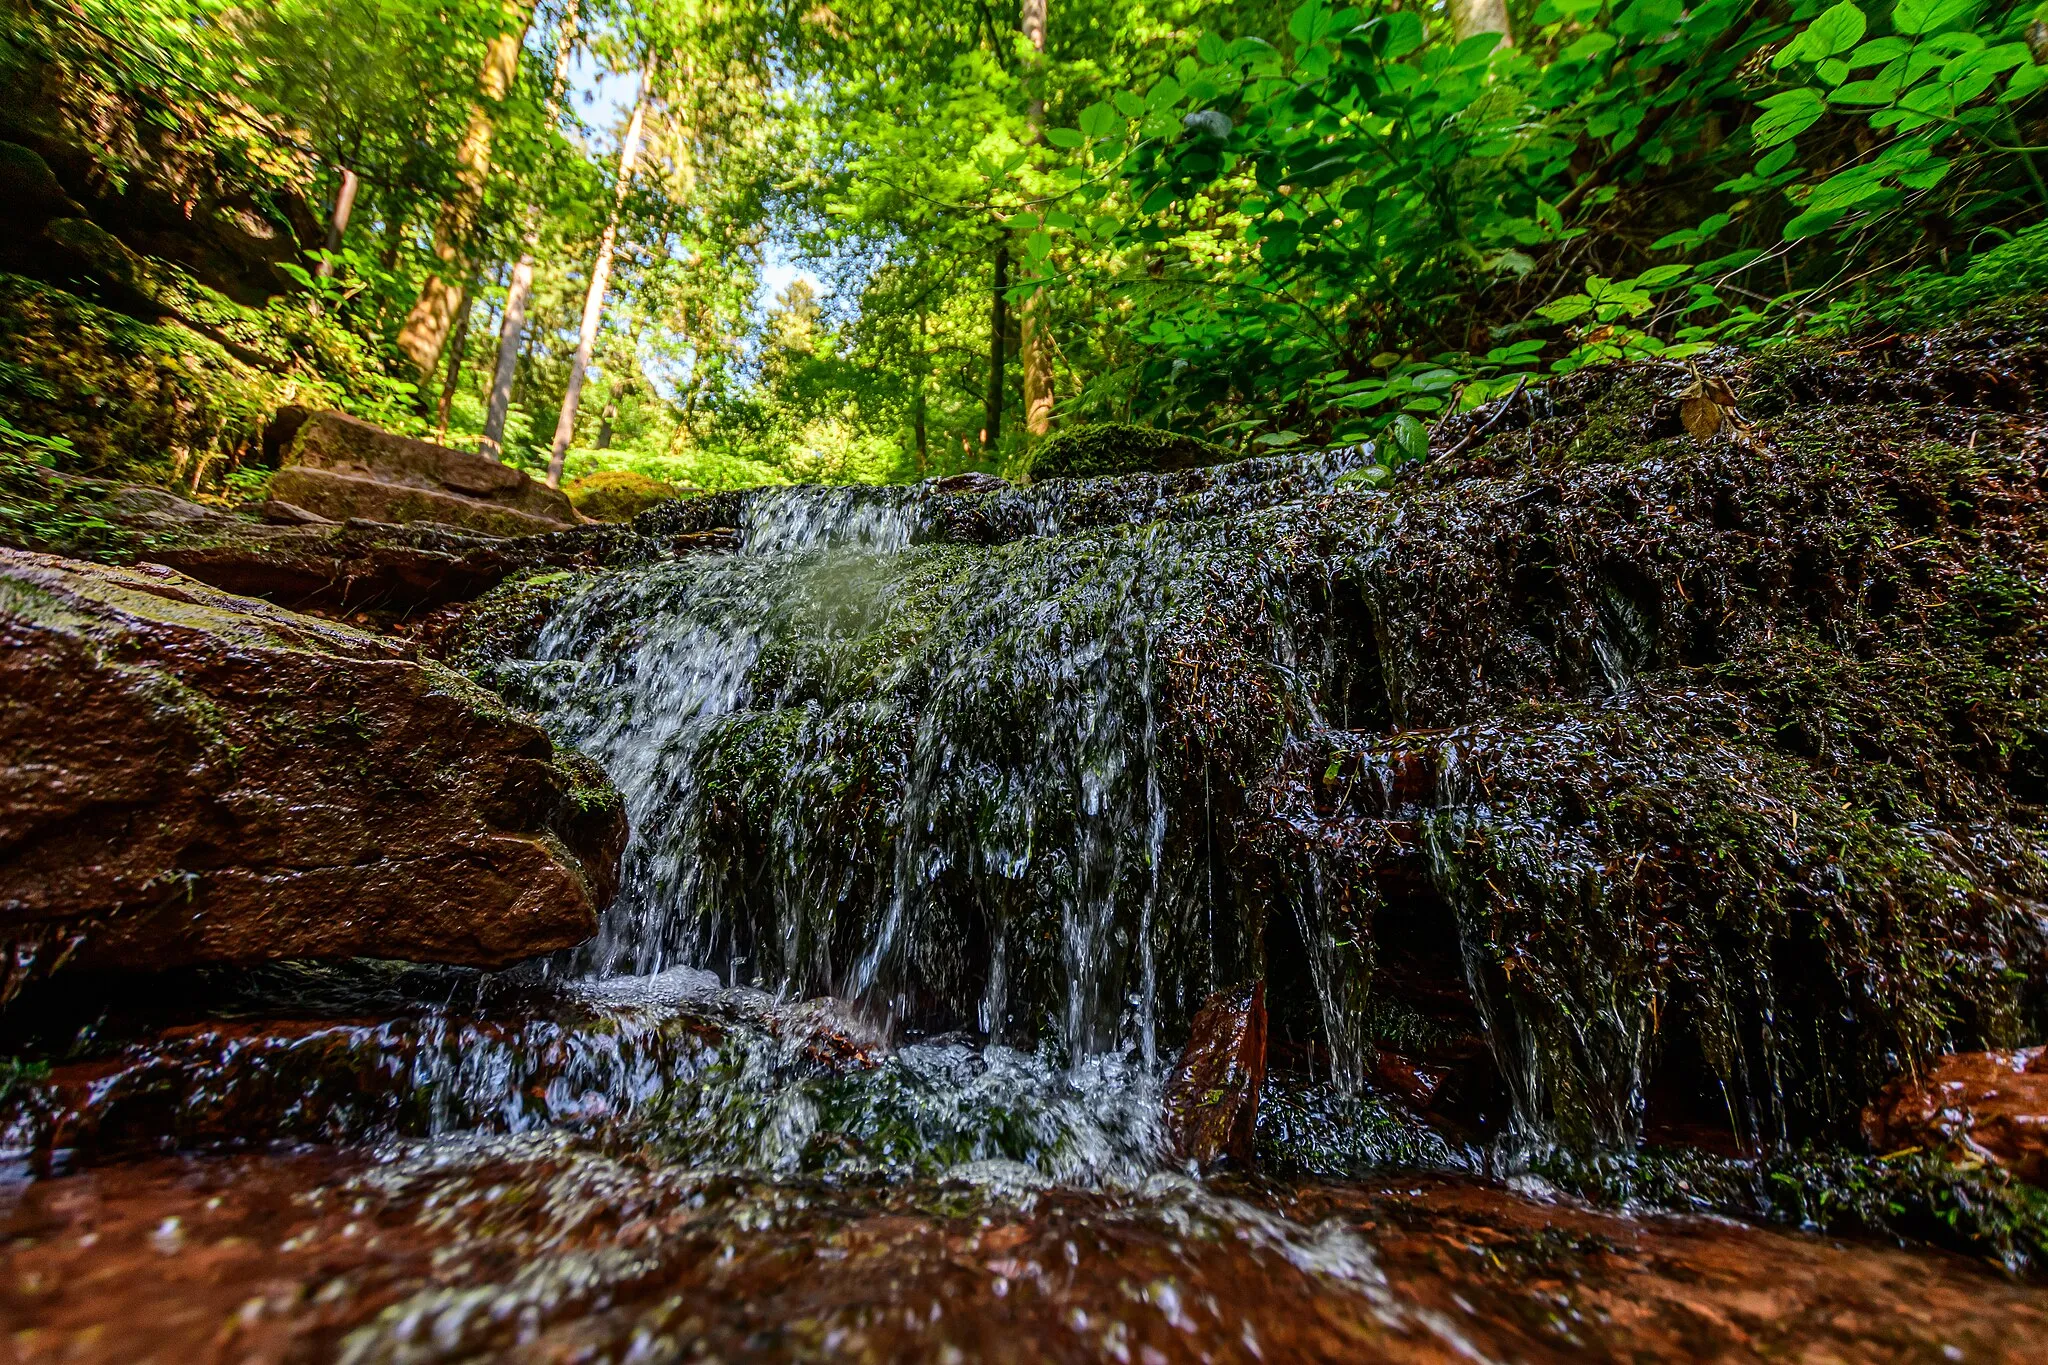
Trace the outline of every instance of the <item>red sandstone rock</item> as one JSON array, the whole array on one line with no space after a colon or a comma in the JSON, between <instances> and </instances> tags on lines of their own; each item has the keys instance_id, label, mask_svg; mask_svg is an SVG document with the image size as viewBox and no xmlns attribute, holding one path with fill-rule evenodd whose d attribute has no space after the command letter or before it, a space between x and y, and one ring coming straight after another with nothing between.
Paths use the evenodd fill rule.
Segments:
<instances>
[{"instance_id":1,"label":"red sandstone rock","mask_svg":"<svg viewBox=\"0 0 2048 1365\"><path fill-rule=\"evenodd\" d=\"M520 470L476 454L398 435L338 412L315 412L299 423L270 489L272 498L335 521L356 518L389 523L438 522L504 536L562 529L581 521L565 494L536 482Z\"/></svg>"},{"instance_id":2,"label":"red sandstone rock","mask_svg":"<svg viewBox=\"0 0 2048 1365\"><path fill-rule=\"evenodd\" d=\"M1168 1142L1177 1156L1207 1168L1226 1156L1245 1167L1253 1161L1256 1118L1265 1071L1267 1025L1263 981L1217 992L1206 1000L1193 1021L1191 1037L1169 1083L1163 1108Z\"/></svg>"},{"instance_id":3,"label":"red sandstone rock","mask_svg":"<svg viewBox=\"0 0 2048 1365\"><path fill-rule=\"evenodd\" d=\"M99 968L149 970L190 963L368 956L495 966L576 943L594 931L596 912L613 892L626 824L616 794L588 758L556 750L542 730L451 669L416 656L416 647L215 591L155 564L128 570L0 549L0 948L0 1001L39 957L41 970L66 957Z\"/></svg>"},{"instance_id":4,"label":"red sandstone rock","mask_svg":"<svg viewBox=\"0 0 2048 1365\"><path fill-rule=\"evenodd\" d=\"M2031 1183L2048 1187L2048 1046L2005 1052L1960 1053L1942 1057L1920 1078L1903 1077L1889 1085L1864 1113L1864 1132L1874 1148L1883 1154L1917 1146L1954 1160L1979 1162L2004 1167Z\"/></svg>"}]
</instances>

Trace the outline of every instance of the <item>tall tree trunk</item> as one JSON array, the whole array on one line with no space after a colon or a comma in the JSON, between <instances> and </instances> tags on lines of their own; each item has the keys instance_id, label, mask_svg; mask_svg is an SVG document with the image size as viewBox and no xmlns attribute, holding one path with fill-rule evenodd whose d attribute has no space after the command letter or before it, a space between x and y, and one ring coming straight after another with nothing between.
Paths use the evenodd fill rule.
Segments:
<instances>
[{"instance_id":1,"label":"tall tree trunk","mask_svg":"<svg viewBox=\"0 0 2048 1365\"><path fill-rule=\"evenodd\" d=\"M601 413L596 448L602 450L610 448L614 433L614 425L618 414L620 401L630 387L630 382L615 376L608 387L607 400Z\"/></svg>"},{"instance_id":2,"label":"tall tree trunk","mask_svg":"<svg viewBox=\"0 0 2048 1365\"><path fill-rule=\"evenodd\" d=\"M1009 250L1007 238L1000 238L996 246L990 322L987 387L981 445L985 456L992 455L1000 441L1003 410L1006 337L1008 326L1006 294L1008 286Z\"/></svg>"},{"instance_id":3,"label":"tall tree trunk","mask_svg":"<svg viewBox=\"0 0 2048 1365\"><path fill-rule=\"evenodd\" d=\"M546 479L548 487L559 487L568 448L572 438L581 394L603 312L603 306L615 249L619 223L637 163L648 100L656 62L651 56L642 72L640 90L622 142L614 205L603 233L589 283L578 343L555 432Z\"/></svg>"},{"instance_id":4,"label":"tall tree trunk","mask_svg":"<svg viewBox=\"0 0 2048 1365\"><path fill-rule=\"evenodd\" d=\"M334 257L341 248L345 232L352 213L360 182L354 171L344 167L325 241L325 253L314 271L315 277L326 278L332 275Z\"/></svg>"},{"instance_id":5,"label":"tall tree trunk","mask_svg":"<svg viewBox=\"0 0 2048 1365\"><path fill-rule=\"evenodd\" d=\"M466 285L461 294L453 335L448 348L448 364L438 403L438 430L440 439L445 441L452 410L453 398L458 387L471 318L471 289Z\"/></svg>"},{"instance_id":6,"label":"tall tree trunk","mask_svg":"<svg viewBox=\"0 0 2048 1365\"><path fill-rule=\"evenodd\" d=\"M436 224L433 249L437 270L427 279L399 335L398 343L424 379L431 374L442 352L463 288L449 281L457 271L482 204L490 162L496 108L510 90L535 0L501 0L504 28L488 43L479 81L478 100L472 104L466 133L457 155L457 190L444 206Z\"/></svg>"},{"instance_id":7,"label":"tall tree trunk","mask_svg":"<svg viewBox=\"0 0 2048 1365\"><path fill-rule=\"evenodd\" d=\"M928 418L927 396L929 359L927 345L927 315L921 306L918 315L917 353L914 374L916 386L913 404L913 424L916 467L920 479L927 477L929 470Z\"/></svg>"},{"instance_id":8,"label":"tall tree trunk","mask_svg":"<svg viewBox=\"0 0 2048 1365\"><path fill-rule=\"evenodd\" d=\"M1512 44L1513 39L1505 0L1448 0L1448 9L1455 37L1460 42L1483 33L1499 33L1503 44Z\"/></svg>"},{"instance_id":9,"label":"tall tree trunk","mask_svg":"<svg viewBox=\"0 0 2048 1365\"><path fill-rule=\"evenodd\" d=\"M1026 430L1033 441L1045 437L1050 431L1053 402L1050 355L1049 300L1043 286L1034 289L1023 302L1020 343ZM1030 144L1042 144L1044 121L1043 74L1046 39L1047 0L1022 0L1022 29L1033 50L1031 95L1027 108Z\"/></svg>"},{"instance_id":10,"label":"tall tree trunk","mask_svg":"<svg viewBox=\"0 0 2048 1365\"><path fill-rule=\"evenodd\" d=\"M542 218L538 203L531 202L526 207L521 256L513 270L502 317L492 385L478 451L491 459L501 460L503 431L511 400L514 375L520 351L535 267L535 258ZM568 0L558 27L554 70L546 112L546 126L552 130L558 118L578 32L579 0Z\"/></svg>"}]
</instances>

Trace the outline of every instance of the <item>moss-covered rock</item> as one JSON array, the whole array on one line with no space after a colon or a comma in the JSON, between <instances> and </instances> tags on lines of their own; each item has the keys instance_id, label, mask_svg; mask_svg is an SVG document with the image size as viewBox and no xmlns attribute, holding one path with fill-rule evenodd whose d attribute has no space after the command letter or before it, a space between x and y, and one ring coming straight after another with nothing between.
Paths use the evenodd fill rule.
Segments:
<instances>
[{"instance_id":1,"label":"moss-covered rock","mask_svg":"<svg viewBox=\"0 0 2048 1365\"><path fill-rule=\"evenodd\" d=\"M655 506L687 495L688 491L631 470L603 470L582 476L568 484L565 489L571 503L580 514L595 520L622 523Z\"/></svg>"},{"instance_id":2,"label":"moss-covered rock","mask_svg":"<svg viewBox=\"0 0 2048 1365\"><path fill-rule=\"evenodd\" d=\"M1057 433L1040 446L1032 457L1030 471L1032 479L1079 478L1138 473L1156 473L1221 464L1234 458L1230 452L1198 438L1125 423L1100 423L1077 426Z\"/></svg>"},{"instance_id":3,"label":"moss-covered rock","mask_svg":"<svg viewBox=\"0 0 2048 1365\"><path fill-rule=\"evenodd\" d=\"M61 467L75 473L217 483L237 450L254 443L281 393L277 377L244 364L217 344L185 328L148 323L66 291L19 276L0 274L0 420L23 432L62 443Z\"/></svg>"},{"instance_id":4,"label":"moss-covered rock","mask_svg":"<svg viewBox=\"0 0 2048 1365\"><path fill-rule=\"evenodd\" d=\"M7 944L0 999L26 974L65 963L144 971L194 963L375 956L495 966L579 942L612 892L625 826L615 793L587 759L561 757L538 728L450 669L418 658L409 646L205 588L159 566L122 570L0 549L0 859L0 940Z\"/></svg>"}]
</instances>

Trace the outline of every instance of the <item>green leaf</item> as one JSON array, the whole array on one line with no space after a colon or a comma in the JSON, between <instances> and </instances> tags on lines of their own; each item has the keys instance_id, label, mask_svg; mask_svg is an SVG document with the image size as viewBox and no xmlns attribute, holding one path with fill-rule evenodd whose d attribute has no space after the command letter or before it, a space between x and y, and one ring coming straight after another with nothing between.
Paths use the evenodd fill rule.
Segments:
<instances>
[{"instance_id":1,"label":"green leaf","mask_svg":"<svg viewBox=\"0 0 2048 1365\"><path fill-rule=\"evenodd\" d=\"M1898 33L1909 36L1920 36L1937 32L1973 12L1976 6L1976 0L1898 0L1892 15L1892 24Z\"/></svg>"},{"instance_id":2,"label":"green leaf","mask_svg":"<svg viewBox=\"0 0 2048 1365\"><path fill-rule=\"evenodd\" d=\"M1146 103L1143 97L1129 90L1119 90L1112 97L1117 110L1129 119L1142 118L1147 111Z\"/></svg>"},{"instance_id":3,"label":"green leaf","mask_svg":"<svg viewBox=\"0 0 2048 1365\"><path fill-rule=\"evenodd\" d=\"M1884 192L1883 178L1870 167L1855 167L1839 173L1817 186L1804 205L1808 215L1824 210L1846 208Z\"/></svg>"},{"instance_id":4,"label":"green leaf","mask_svg":"<svg viewBox=\"0 0 2048 1365\"><path fill-rule=\"evenodd\" d=\"M1627 283L1622 287L1653 290L1665 287L1689 274L1693 268L1688 264L1674 263L1652 267Z\"/></svg>"},{"instance_id":5,"label":"green leaf","mask_svg":"<svg viewBox=\"0 0 2048 1365\"><path fill-rule=\"evenodd\" d=\"M1783 233L1784 240L1793 241L1822 232L1833 226L1845 216L1846 210L1836 208L1806 211L1786 224Z\"/></svg>"},{"instance_id":6,"label":"green leaf","mask_svg":"<svg viewBox=\"0 0 2048 1365\"><path fill-rule=\"evenodd\" d=\"M1847 60L1849 65L1854 68L1885 64L1907 53L1911 46L1903 39L1893 36L1886 36L1865 42L1854 51Z\"/></svg>"},{"instance_id":7,"label":"green leaf","mask_svg":"<svg viewBox=\"0 0 2048 1365\"><path fill-rule=\"evenodd\" d=\"M1197 51L1201 59L1212 66L1219 65L1227 59L1229 54L1227 44L1214 32L1204 32L1198 42Z\"/></svg>"},{"instance_id":8,"label":"green leaf","mask_svg":"<svg viewBox=\"0 0 2048 1365\"><path fill-rule=\"evenodd\" d=\"M1426 458L1429 448L1429 436L1426 426L1406 412L1395 416L1386 431L1387 440L1397 457L1410 461L1418 461Z\"/></svg>"},{"instance_id":9,"label":"green leaf","mask_svg":"<svg viewBox=\"0 0 2048 1365\"><path fill-rule=\"evenodd\" d=\"M1754 146L1761 148L1771 147L1795 137L1810 127L1826 112L1826 106L1816 92L1804 87L1772 95L1762 102L1764 111L1750 127Z\"/></svg>"},{"instance_id":10,"label":"green leaf","mask_svg":"<svg viewBox=\"0 0 2048 1365\"><path fill-rule=\"evenodd\" d=\"M1089 138L1099 139L1113 136L1122 130L1123 122L1109 103L1097 102L1082 110L1078 120L1080 131Z\"/></svg>"},{"instance_id":11,"label":"green leaf","mask_svg":"<svg viewBox=\"0 0 2048 1365\"><path fill-rule=\"evenodd\" d=\"M1828 57L1847 51L1863 39L1867 28L1867 20L1862 10L1848 0L1842 0L1813 20L1806 31L1806 49L1813 59Z\"/></svg>"},{"instance_id":12,"label":"green leaf","mask_svg":"<svg viewBox=\"0 0 2048 1365\"><path fill-rule=\"evenodd\" d=\"M1162 76L1148 92L1145 98L1145 107L1147 112L1156 112L1170 108L1180 100L1184 91L1179 82L1171 76Z\"/></svg>"},{"instance_id":13,"label":"green leaf","mask_svg":"<svg viewBox=\"0 0 2048 1365\"><path fill-rule=\"evenodd\" d=\"M1592 309L1592 300L1582 293L1565 296L1539 307L1535 310L1538 315L1556 323L1568 323L1584 315Z\"/></svg>"},{"instance_id":14,"label":"green leaf","mask_svg":"<svg viewBox=\"0 0 2048 1365\"><path fill-rule=\"evenodd\" d=\"M1618 40L1608 33L1597 30L1583 35L1559 53L1559 61L1581 61L1590 59L1616 46Z\"/></svg>"},{"instance_id":15,"label":"green leaf","mask_svg":"<svg viewBox=\"0 0 2048 1365\"><path fill-rule=\"evenodd\" d=\"M1905 187L1918 190L1932 189L1944 179L1951 163L1943 159L1938 159L1913 170L1898 173L1895 178Z\"/></svg>"},{"instance_id":16,"label":"green leaf","mask_svg":"<svg viewBox=\"0 0 2048 1365\"><path fill-rule=\"evenodd\" d=\"M1834 104L1871 105L1884 105L1896 102L1899 93L1895 86L1880 78L1860 80L1849 82L1828 93L1827 102Z\"/></svg>"},{"instance_id":17,"label":"green leaf","mask_svg":"<svg viewBox=\"0 0 2048 1365\"><path fill-rule=\"evenodd\" d=\"M1816 75L1828 85L1837 86L1847 79L1851 69L1846 63L1838 59L1831 58L1821 61L1816 68Z\"/></svg>"},{"instance_id":18,"label":"green leaf","mask_svg":"<svg viewBox=\"0 0 2048 1365\"><path fill-rule=\"evenodd\" d=\"M1807 32L1803 31L1787 42L1773 55L1770 65L1774 70L1781 70L1799 61L1807 59L1810 48Z\"/></svg>"},{"instance_id":19,"label":"green leaf","mask_svg":"<svg viewBox=\"0 0 2048 1365\"><path fill-rule=\"evenodd\" d=\"M1044 135L1047 142L1056 147L1068 150L1077 149L1085 145L1087 138L1079 130L1055 127L1045 130Z\"/></svg>"},{"instance_id":20,"label":"green leaf","mask_svg":"<svg viewBox=\"0 0 2048 1365\"><path fill-rule=\"evenodd\" d=\"M1032 260L1041 260L1049 254L1052 246L1051 233L1041 230L1032 232L1026 239L1026 250Z\"/></svg>"},{"instance_id":21,"label":"green leaf","mask_svg":"<svg viewBox=\"0 0 2048 1365\"><path fill-rule=\"evenodd\" d=\"M1394 61L1422 46L1425 34L1421 19L1412 12L1401 10L1386 16L1384 28L1385 37L1382 55L1386 61Z\"/></svg>"},{"instance_id":22,"label":"green leaf","mask_svg":"<svg viewBox=\"0 0 2048 1365\"><path fill-rule=\"evenodd\" d=\"M1754 168L1756 174L1765 177L1774 176L1788 165L1796 154L1796 147L1787 142L1766 153L1756 164Z\"/></svg>"}]
</instances>

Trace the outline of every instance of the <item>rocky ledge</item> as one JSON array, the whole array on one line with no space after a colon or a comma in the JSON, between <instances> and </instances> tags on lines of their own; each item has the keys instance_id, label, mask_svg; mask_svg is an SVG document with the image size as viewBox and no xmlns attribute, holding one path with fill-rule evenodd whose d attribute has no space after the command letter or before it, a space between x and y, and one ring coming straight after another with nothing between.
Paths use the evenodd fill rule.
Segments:
<instances>
[{"instance_id":1,"label":"rocky ledge","mask_svg":"<svg viewBox=\"0 0 2048 1365\"><path fill-rule=\"evenodd\" d=\"M8 946L0 997L64 961L108 969L157 969L191 963L366 956L497 966L585 939L613 891L626 822L603 774L456 672L418 656L413 646L212 590L157 564L124 569L0 549L0 941Z\"/></svg>"}]
</instances>

